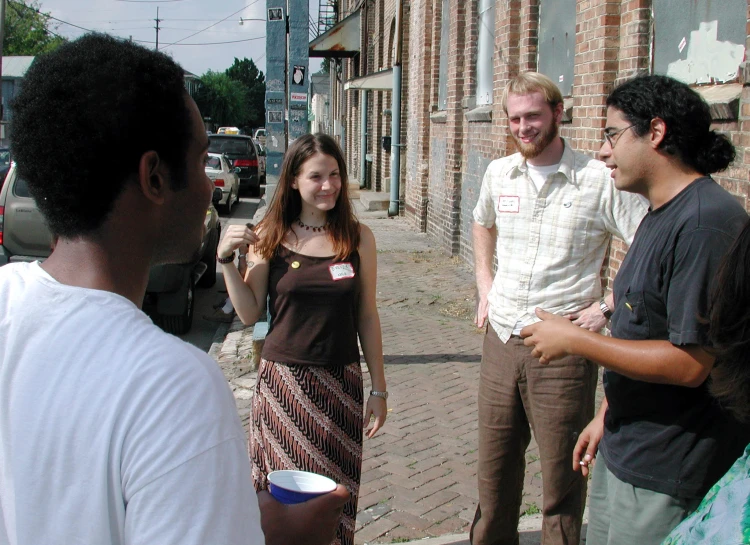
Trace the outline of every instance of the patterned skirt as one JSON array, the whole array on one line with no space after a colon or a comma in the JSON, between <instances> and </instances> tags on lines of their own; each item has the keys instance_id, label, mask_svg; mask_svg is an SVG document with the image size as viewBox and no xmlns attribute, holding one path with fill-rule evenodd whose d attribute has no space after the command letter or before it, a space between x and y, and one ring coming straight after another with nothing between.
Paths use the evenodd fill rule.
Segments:
<instances>
[{"instance_id":1,"label":"patterned skirt","mask_svg":"<svg viewBox=\"0 0 750 545\"><path fill-rule=\"evenodd\" d=\"M363 425L363 382L360 364L354 363L340 367L289 365L261 359L253 401L249 451L253 463L252 476L256 491L267 489L267 474L276 470L304 470L324 475L347 487L352 497L344 508L336 539L332 545L353 545L362 457Z\"/></svg>"}]
</instances>

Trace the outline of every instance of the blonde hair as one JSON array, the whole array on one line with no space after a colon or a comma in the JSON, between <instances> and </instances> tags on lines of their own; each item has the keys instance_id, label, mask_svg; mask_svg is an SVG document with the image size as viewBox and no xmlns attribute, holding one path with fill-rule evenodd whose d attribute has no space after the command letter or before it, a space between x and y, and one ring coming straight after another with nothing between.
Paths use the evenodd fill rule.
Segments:
<instances>
[{"instance_id":1,"label":"blonde hair","mask_svg":"<svg viewBox=\"0 0 750 545\"><path fill-rule=\"evenodd\" d=\"M537 72L524 72L513 78L509 81L503 91L501 102L504 111L507 115L507 102L509 94L520 95L527 95L536 92L540 92L553 111L557 105L563 102L562 94L556 84L546 76Z\"/></svg>"}]
</instances>

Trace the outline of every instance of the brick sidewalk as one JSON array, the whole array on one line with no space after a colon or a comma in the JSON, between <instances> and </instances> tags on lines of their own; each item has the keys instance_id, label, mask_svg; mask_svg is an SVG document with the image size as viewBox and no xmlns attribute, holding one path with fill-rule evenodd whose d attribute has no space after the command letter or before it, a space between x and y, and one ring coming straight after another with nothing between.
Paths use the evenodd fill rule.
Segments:
<instances>
[{"instance_id":1,"label":"brick sidewalk","mask_svg":"<svg viewBox=\"0 0 750 545\"><path fill-rule=\"evenodd\" d=\"M467 532L476 506L476 451L477 445L476 396L483 335L473 326L474 280L472 271L458 260L437 252L425 234L418 233L402 218L386 219L384 213L362 213L359 218L374 231L378 247L378 302L382 327L387 382L390 393L388 422L379 435L365 443L356 538L356 544L388 543ZM247 424L255 376L251 368L251 328L244 328L236 319L222 344L215 345L211 352L222 367L233 389L243 423ZM537 444L532 440L527 453L527 468L521 512L527 523L538 524L542 493Z\"/></svg>"}]
</instances>

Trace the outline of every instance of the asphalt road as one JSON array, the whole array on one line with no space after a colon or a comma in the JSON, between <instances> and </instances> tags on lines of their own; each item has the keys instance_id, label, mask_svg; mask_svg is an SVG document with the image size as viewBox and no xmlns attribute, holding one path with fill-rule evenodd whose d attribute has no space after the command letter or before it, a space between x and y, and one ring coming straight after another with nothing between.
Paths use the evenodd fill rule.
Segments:
<instances>
[{"instance_id":1,"label":"asphalt road","mask_svg":"<svg viewBox=\"0 0 750 545\"><path fill-rule=\"evenodd\" d=\"M221 266L217 264L217 282L212 288L196 289L196 297L193 324L189 332L179 337L184 340L207 352L210 348L220 323L207 320L202 317L214 313L213 305L223 303L227 296ZM242 196L239 202L234 206L230 215L220 214L222 230L222 237L228 225L248 223L250 221L258 207L260 199Z\"/></svg>"}]
</instances>

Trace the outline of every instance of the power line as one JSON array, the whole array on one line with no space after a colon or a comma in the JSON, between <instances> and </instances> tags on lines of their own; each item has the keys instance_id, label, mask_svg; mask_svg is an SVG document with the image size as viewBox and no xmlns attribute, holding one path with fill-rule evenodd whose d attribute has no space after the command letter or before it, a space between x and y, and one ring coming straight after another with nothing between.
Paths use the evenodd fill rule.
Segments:
<instances>
[{"instance_id":1,"label":"power line","mask_svg":"<svg viewBox=\"0 0 750 545\"><path fill-rule=\"evenodd\" d=\"M231 34L244 35L248 34L248 31L230 31L220 30L209 30L203 32L210 33L218 33L224 35ZM161 30L194 31L198 29L193 28L161 26ZM140 27L143 28L153 28L151 27ZM119 28L112 30L120 30ZM164 19L161 20L164 21Z\"/></svg>"},{"instance_id":2,"label":"power line","mask_svg":"<svg viewBox=\"0 0 750 545\"><path fill-rule=\"evenodd\" d=\"M243 8L212 25L202 30L184 38L177 42L170 44L166 44L161 48L169 47L174 45L189 46L218 45L253 41L266 38L263 36L246 39L221 42L197 43L182 44L181 41L196 35L235 15L260 0L256 0ZM46 14L31 6L12 0L7 0L8 5L14 6L18 15L22 16L15 7L19 6L33 11L40 15L70 26L89 32L97 32L97 30L89 29L57 18L51 15ZM136 42L150 44L155 44L156 42L152 41L138 40L131 40ZM64 38L50 30L46 31L58 37Z\"/></svg>"},{"instance_id":3,"label":"power line","mask_svg":"<svg viewBox=\"0 0 750 545\"><path fill-rule=\"evenodd\" d=\"M179 43L215 26L220 23L239 13L244 10L261 0L255 0L242 8L233 13L229 15L223 19L212 24L205 28L171 44L165 45L162 49L170 46L179 44Z\"/></svg>"},{"instance_id":4,"label":"power line","mask_svg":"<svg viewBox=\"0 0 750 545\"><path fill-rule=\"evenodd\" d=\"M33 11L40 15L70 26L89 32L96 32L90 29L79 26L57 18L49 14L44 13L37 9L32 6L27 5L23 3L16 2L12 0L8 0L8 4L20 6Z\"/></svg>"},{"instance_id":5,"label":"power line","mask_svg":"<svg viewBox=\"0 0 750 545\"><path fill-rule=\"evenodd\" d=\"M258 40L267 38L266 35L247 39L220 42L202 43L180 43L168 44L164 47L175 45L180 46L194 46L215 45L228 44L245 42ZM140 43L154 44L155 42L151 41L137 40L132 40Z\"/></svg>"}]
</instances>

